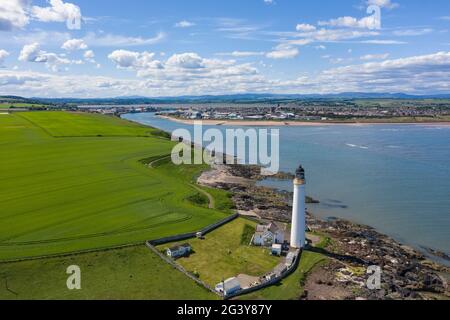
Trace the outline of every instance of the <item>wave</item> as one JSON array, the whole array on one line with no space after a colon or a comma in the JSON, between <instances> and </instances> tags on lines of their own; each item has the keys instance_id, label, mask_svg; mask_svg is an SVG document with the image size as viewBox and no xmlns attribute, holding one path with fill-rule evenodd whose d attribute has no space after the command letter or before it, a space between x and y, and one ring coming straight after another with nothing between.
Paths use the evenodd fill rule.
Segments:
<instances>
[{"instance_id":1,"label":"wave","mask_svg":"<svg viewBox=\"0 0 450 320\"><path fill-rule=\"evenodd\" d=\"M358 145L347 143L346 145L349 147L354 148L358 148L367 150L368 148L369 150L369 147L360 145Z\"/></svg>"}]
</instances>

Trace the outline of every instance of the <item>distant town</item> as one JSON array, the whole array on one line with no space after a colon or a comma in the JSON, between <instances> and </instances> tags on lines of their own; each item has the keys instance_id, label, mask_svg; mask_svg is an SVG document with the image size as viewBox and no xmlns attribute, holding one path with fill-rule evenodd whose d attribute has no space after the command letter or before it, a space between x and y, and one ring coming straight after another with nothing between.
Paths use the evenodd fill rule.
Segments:
<instances>
[{"instance_id":1,"label":"distant town","mask_svg":"<svg viewBox=\"0 0 450 320\"><path fill-rule=\"evenodd\" d=\"M250 121L345 122L363 121L386 122L450 122L450 99L445 99L316 99L309 99L289 101L235 102L212 102L140 103L130 103L126 100L115 100L97 104L88 100L80 102L62 101L51 102L36 100L29 101L28 99L19 97L0 97L0 102L3 111L52 110L80 111L85 112L119 116L125 113L135 113L154 112L159 115L184 120Z\"/></svg>"}]
</instances>

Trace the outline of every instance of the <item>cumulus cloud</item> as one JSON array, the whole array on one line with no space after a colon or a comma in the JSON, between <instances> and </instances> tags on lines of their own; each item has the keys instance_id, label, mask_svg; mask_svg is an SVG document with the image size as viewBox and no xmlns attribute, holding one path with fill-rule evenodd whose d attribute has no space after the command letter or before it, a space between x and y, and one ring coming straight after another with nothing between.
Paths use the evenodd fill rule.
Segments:
<instances>
[{"instance_id":1,"label":"cumulus cloud","mask_svg":"<svg viewBox=\"0 0 450 320\"><path fill-rule=\"evenodd\" d=\"M184 53L182 54L175 54L168 59L167 61L167 65L181 68L186 69L196 69L203 68L205 67L203 59L197 54L195 53Z\"/></svg>"},{"instance_id":2,"label":"cumulus cloud","mask_svg":"<svg viewBox=\"0 0 450 320\"><path fill-rule=\"evenodd\" d=\"M175 25L176 28L187 28L195 26L195 23L185 20L184 20L177 22Z\"/></svg>"},{"instance_id":3,"label":"cumulus cloud","mask_svg":"<svg viewBox=\"0 0 450 320\"><path fill-rule=\"evenodd\" d=\"M147 54L129 55L128 61L122 60L123 65L137 71L146 71L146 77L135 79L117 79L109 77L89 76L73 76L61 74L32 73L25 71L16 71L0 70L0 85L4 86L4 93L31 96L47 95L57 97L71 96L78 97L104 97L122 95L135 95L158 96L196 94L217 94L247 92L308 93L371 92L402 92L414 94L448 93L450 89L450 52L438 52L433 54L357 64L328 69L317 74L304 74L293 80L269 79L258 73L257 69L249 64L239 64L231 60L202 59L203 68L185 69L162 62L164 69L151 69L139 60L148 61Z\"/></svg>"},{"instance_id":4,"label":"cumulus cloud","mask_svg":"<svg viewBox=\"0 0 450 320\"><path fill-rule=\"evenodd\" d=\"M319 21L318 25L323 26L343 27L352 28L375 29L379 29L379 21L375 15L369 16L359 19L354 17L348 16L341 17L327 21Z\"/></svg>"},{"instance_id":5,"label":"cumulus cloud","mask_svg":"<svg viewBox=\"0 0 450 320\"><path fill-rule=\"evenodd\" d=\"M10 31L14 29L20 29L28 25L31 19L43 22L66 22L67 27L70 29L79 29L82 18L81 11L79 7L71 3L66 3L61 0L48 0L50 6L46 7L35 6L31 6L31 0L2 0L0 3L0 31Z\"/></svg>"},{"instance_id":6,"label":"cumulus cloud","mask_svg":"<svg viewBox=\"0 0 450 320\"><path fill-rule=\"evenodd\" d=\"M0 68L3 65L5 58L9 56L9 52L3 49L0 49Z\"/></svg>"},{"instance_id":7,"label":"cumulus cloud","mask_svg":"<svg viewBox=\"0 0 450 320\"><path fill-rule=\"evenodd\" d=\"M162 68L161 63L157 60L153 59L156 54L147 51L141 52L136 52L124 50L117 50L108 55L108 58L114 62L118 68L125 69L135 70L146 69L151 69L155 68L157 69Z\"/></svg>"},{"instance_id":8,"label":"cumulus cloud","mask_svg":"<svg viewBox=\"0 0 450 320\"><path fill-rule=\"evenodd\" d=\"M29 18L25 9L28 1L26 0L4 0L0 2L0 31L9 31L18 28L22 28L26 26L29 22Z\"/></svg>"},{"instance_id":9,"label":"cumulus cloud","mask_svg":"<svg viewBox=\"0 0 450 320\"><path fill-rule=\"evenodd\" d=\"M368 54L360 57L361 60L367 60L365 61L372 60L383 60L388 58L389 57L389 53L384 53L386 54Z\"/></svg>"},{"instance_id":10,"label":"cumulus cloud","mask_svg":"<svg viewBox=\"0 0 450 320\"><path fill-rule=\"evenodd\" d=\"M308 24L297 24L296 29L298 31L306 32L308 31L312 31L316 30L316 27L312 25Z\"/></svg>"},{"instance_id":11,"label":"cumulus cloud","mask_svg":"<svg viewBox=\"0 0 450 320\"><path fill-rule=\"evenodd\" d=\"M169 57L164 61L157 60L154 53L146 52L137 52L122 50L116 50L109 55L109 59L113 61L119 69L123 69L134 70L138 77L148 79L144 82L148 85L151 84L156 86L157 83L165 88L169 86L174 87L184 87L197 86L198 89L202 88L208 91L211 90L203 87L216 83L216 86L226 83L239 85L254 81L259 77L258 70L249 63L239 64L234 60L210 59L204 58L196 53L185 53L175 54Z\"/></svg>"},{"instance_id":12,"label":"cumulus cloud","mask_svg":"<svg viewBox=\"0 0 450 320\"><path fill-rule=\"evenodd\" d=\"M393 9L399 7L399 5L398 3L394 3L390 0L367 0L367 5L373 5L377 6L381 8Z\"/></svg>"},{"instance_id":13,"label":"cumulus cloud","mask_svg":"<svg viewBox=\"0 0 450 320\"><path fill-rule=\"evenodd\" d=\"M267 58L274 59L288 59L296 57L299 55L299 50L296 48L279 48L279 49L269 52L266 55Z\"/></svg>"},{"instance_id":14,"label":"cumulus cloud","mask_svg":"<svg viewBox=\"0 0 450 320\"><path fill-rule=\"evenodd\" d=\"M55 53L51 53L44 51L40 49L40 45L37 43L32 43L24 46L20 53L19 57L19 61L27 62L40 63L44 63L50 69L55 72L59 71L59 67L62 65L77 64L82 64L82 60L71 60L66 58L62 55L59 55Z\"/></svg>"},{"instance_id":15,"label":"cumulus cloud","mask_svg":"<svg viewBox=\"0 0 450 320\"><path fill-rule=\"evenodd\" d=\"M82 50L86 50L88 47L84 41L83 39L69 39L71 40L67 40L61 47L61 48L66 50L69 51Z\"/></svg>"},{"instance_id":16,"label":"cumulus cloud","mask_svg":"<svg viewBox=\"0 0 450 320\"><path fill-rule=\"evenodd\" d=\"M81 22L82 16L80 8L76 5L71 3L65 3L61 0L49 0L50 7L33 6L31 9L31 13L34 18L40 21L47 22L67 22L67 27L70 29L80 29L79 23Z\"/></svg>"}]
</instances>

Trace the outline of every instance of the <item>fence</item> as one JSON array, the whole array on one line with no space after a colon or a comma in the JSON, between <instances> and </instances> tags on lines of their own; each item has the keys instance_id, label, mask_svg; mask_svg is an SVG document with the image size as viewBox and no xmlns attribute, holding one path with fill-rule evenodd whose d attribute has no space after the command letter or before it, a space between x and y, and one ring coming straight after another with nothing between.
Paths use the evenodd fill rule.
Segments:
<instances>
[{"instance_id":1,"label":"fence","mask_svg":"<svg viewBox=\"0 0 450 320\"><path fill-rule=\"evenodd\" d=\"M290 267L279 276L253 287L241 290L231 295L224 297L225 300L229 299L246 294L261 290L262 289L273 285L281 281L285 278L292 274L297 268L301 257L302 251L298 249L297 253L295 261L294 261Z\"/></svg>"},{"instance_id":2,"label":"fence","mask_svg":"<svg viewBox=\"0 0 450 320\"><path fill-rule=\"evenodd\" d=\"M147 241L147 243L152 245L155 246L167 243L180 241L189 239L194 238L199 234L203 236L220 227L225 224L226 224L239 217L239 214L236 213L222 220L203 229L197 232L188 233L174 236L166 237L158 239L152 240Z\"/></svg>"}]
</instances>

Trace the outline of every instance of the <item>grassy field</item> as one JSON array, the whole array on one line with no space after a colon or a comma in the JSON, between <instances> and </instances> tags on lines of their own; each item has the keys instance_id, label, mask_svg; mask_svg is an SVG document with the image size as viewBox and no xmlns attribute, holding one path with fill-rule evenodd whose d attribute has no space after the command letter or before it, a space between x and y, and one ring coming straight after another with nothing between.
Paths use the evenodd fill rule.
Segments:
<instances>
[{"instance_id":1,"label":"grassy field","mask_svg":"<svg viewBox=\"0 0 450 320\"><path fill-rule=\"evenodd\" d=\"M0 103L0 109L7 109L12 107L15 108L33 108L48 107L45 105L36 104L24 103L8 103L2 102L4 103Z\"/></svg>"},{"instance_id":2,"label":"grassy field","mask_svg":"<svg viewBox=\"0 0 450 320\"><path fill-rule=\"evenodd\" d=\"M170 154L173 143L162 138L159 131L116 118L98 115L55 112L28 112L0 116L0 182L2 187L0 191L0 261L5 260L41 256L128 244L175 234L194 231L225 217L229 209L225 205L223 212L198 206L186 199L199 192L191 185L192 177L198 175L205 166L173 166L169 160L158 162L157 166L150 168L142 163L141 159L154 159ZM227 202L227 195L218 191L213 196L222 204Z\"/></svg>"},{"instance_id":3,"label":"grassy field","mask_svg":"<svg viewBox=\"0 0 450 320\"><path fill-rule=\"evenodd\" d=\"M98 299L146 299L159 300L163 299L198 300L216 299L217 297L196 284L181 273L175 270L148 249L144 245L136 247L94 253L82 254L64 258L54 258L42 260L20 262L9 264L0 265L0 300L9 299L62 299L66 300L77 299L93 300ZM66 284L67 277L66 270L70 265L78 265L81 270L81 290L68 290ZM6 280L9 289L6 288Z\"/></svg>"},{"instance_id":4,"label":"grassy field","mask_svg":"<svg viewBox=\"0 0 450 320\"><path fill-rule=\"evenodd\" d=\"M193 246L194 253L186 258L182 258L177 260L186 270L197 273L200 279L213 286L225 279L241 274L247 274L253 276L261 276L274 268L279 262L279 258L271 256L269 250L265 249L241 244L243 234L246 225L255 226L254 222L245 219L239 218L227 224L207 235L205 240L194 239L187 242ZM176 243L159 246L158 249L163 250L175 244Z\"/></svg>"}]
</instances>

